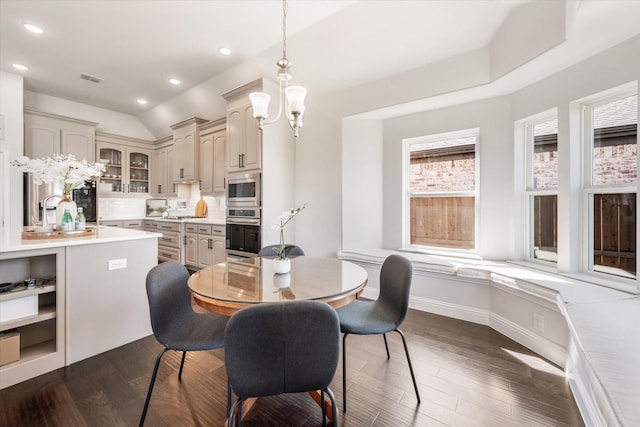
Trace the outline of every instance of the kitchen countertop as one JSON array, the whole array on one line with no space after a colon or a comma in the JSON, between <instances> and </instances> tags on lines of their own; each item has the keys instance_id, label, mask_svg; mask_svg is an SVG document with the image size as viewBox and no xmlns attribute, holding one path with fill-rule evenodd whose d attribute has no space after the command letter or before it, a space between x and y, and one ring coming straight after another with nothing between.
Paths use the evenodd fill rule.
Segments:
<instances>
[{"instance_id":1,"label":"kitchen countertop","mask_svg":"<svg viewBox=\"0 0 640 427\"><path fill-rule=\"evenodd\" d=\"M36 249L72 246L105 243L132 240L155 238L163 237L161 233L112 227L98 226L95 234L87 237L58 238L46 239L22 239L22 227L9 229L3 233L0 240L0 253Z\"/></svg>"}]
</instances>

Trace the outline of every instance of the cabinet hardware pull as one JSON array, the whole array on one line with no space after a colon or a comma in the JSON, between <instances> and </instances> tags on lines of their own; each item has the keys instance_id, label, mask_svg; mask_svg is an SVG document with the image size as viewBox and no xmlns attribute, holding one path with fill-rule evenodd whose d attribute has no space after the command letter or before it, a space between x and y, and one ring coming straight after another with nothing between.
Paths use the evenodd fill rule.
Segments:
<instances>
[{"instance_id":1,"label":"cabinet hardware pull","mask_svg":"<svg viewBox=\"0 0 640 427\"><path fill-rule=\"evenodd\" d=\"M241 154L239 154L238 157L238 167L241 168L242 166Z\"/></svg>"},{"instance_id":2,"label":"cabinet hardware pull","mask_svg":"<svg viewBox=\"0 0 640 427\"><path fill-rule=\"evenodd\" d=\"M212 239L208 239L208 249L212 249Z\"/></svg>"},{"instance_id":3,"label":"cabinet hardware pull","mask_svg":"<svg viewBox=\"0 0 640 427\"><path fill-rule=\"evenodd\" d=\"M161 189L161 184L159 184L158 187L158 191L156 192L161 193L162 192Z\"/></svg>"}]
</instances>

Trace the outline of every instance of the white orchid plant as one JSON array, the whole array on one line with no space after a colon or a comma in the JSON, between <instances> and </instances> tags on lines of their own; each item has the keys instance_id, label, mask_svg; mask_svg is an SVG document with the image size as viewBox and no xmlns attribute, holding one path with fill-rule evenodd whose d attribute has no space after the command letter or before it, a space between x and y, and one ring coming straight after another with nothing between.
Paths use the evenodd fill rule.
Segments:
<instances>
[{"instance_id":1,"label":"white orchid plant","mask_svg":"<svg viewBox=\"0 0 640 427\"><path fill-rule=\"evenodd\" d=\"M284 229L285 225L289 222L296 216L304 209L306 208L306 203L303 206L285 211L279 216L273 228L280 231L280 241L279 245L273 248L276 254L278 259L282 260L286 259L290 251L293 249L294 245L286 245L284 239Z\"/></svg>"},{"instance_id":2,"label":"white orchid plant","mask_svg":"<svg viewBox=\"0 0 640 427\"><path fill-rule=\"evenodd\" d=\"M35 184L39 185L43 183L63 183L63 193L66 195L70 194L72 190L83 187L86 181L94 181L99 178L106 169L106 165L101 163L90 163L85 160L76 160L75 156L56 154L50 157L30 159L24 155L11 162L11 165L19 167L22 171L31 173Z\"/></svg>"}]
</instances>

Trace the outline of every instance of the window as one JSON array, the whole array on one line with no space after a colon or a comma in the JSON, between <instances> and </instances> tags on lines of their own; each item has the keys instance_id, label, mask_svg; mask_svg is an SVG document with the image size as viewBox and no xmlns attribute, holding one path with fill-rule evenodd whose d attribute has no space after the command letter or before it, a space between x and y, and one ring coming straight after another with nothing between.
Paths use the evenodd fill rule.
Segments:
<instances>
[{"instance_id":1,"label":"window","mask_svg":"<svg viewBox=\"0 0 640 427\"><path fill-rule=\"evenodd\" d=\"M476 161L477 130L463 131L405 140L405 182L407 190L405 204L408 215L408 226L405 232L405 245L418 248L423 247L445 248L459 250L473 250L476 246L475 229L476 217L477 159Z\"/></svg>"},{"instance_id":2,"label":"window","mask_svg":"<svg viewBox=\"0 0 640 427\"><path fill-rule=\"evenodd\" d=\"M587 209L588 258L585 262L587 271L602 273L632 279L636 279L636 249L637 211L636 207L637 179L637 127L638 111L637 89L632 93L624 93L602 99L583 105L585 160L584 192Z\"/></svg>"},{"instance_id":3,"label":"window","mask_svg":"<svg viewBox=\"0 0 640 427\"><path fill-rule=\"evenodd\" d=\"M557 262L558 242L558 228L557 214L558 196L557 192L558 180L558 149L557 132L558 126L557 113L553 111L524 122L523 128L525 133L527 168L527 189L526 193L528 209L527 216L529 235L527 242L528 257L532 259L553 262Z\"/></svg>"}]
</instances>

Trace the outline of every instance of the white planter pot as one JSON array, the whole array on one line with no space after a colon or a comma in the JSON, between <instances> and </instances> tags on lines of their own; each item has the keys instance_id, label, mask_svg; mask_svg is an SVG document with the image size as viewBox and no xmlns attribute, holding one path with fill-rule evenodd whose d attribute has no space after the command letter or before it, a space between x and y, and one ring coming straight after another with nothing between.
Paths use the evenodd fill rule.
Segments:
<instances>
[{"instance_id":1,"label":"white planter pot","mask_svg":"<svg viewBox=\"0 0 640 427\"><path fill-rule=\"evenodd\" d=\"M274 272L278 274L284 274L289 273L291 267L290 264L290 259L286 258L282 260L278 259L275 259L273 265L274 268Z\"/></svg>"}]
</instances>

